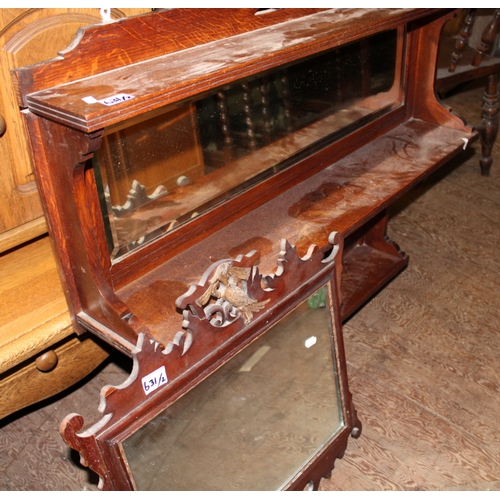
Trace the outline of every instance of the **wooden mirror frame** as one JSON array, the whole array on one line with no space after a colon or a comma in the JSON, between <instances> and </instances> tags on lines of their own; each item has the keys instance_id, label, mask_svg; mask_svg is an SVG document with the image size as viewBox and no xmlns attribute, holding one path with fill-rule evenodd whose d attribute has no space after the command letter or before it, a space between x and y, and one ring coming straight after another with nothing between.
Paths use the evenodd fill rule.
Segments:
<instances>
[{"instance_id":1,"label":"wooden mirror frame","mask_svg":"<svg viewBox=\"0 0 500 500\"><path fill-rule=\"evenodd\" d=\"M333 298L341 383L346 421L340 438L319 453L288 487L301 490L311 481L315 488L332 467L334 458L343 454L350 431L359 434L360 427L348 390L340 324L407 265L408 259L386 235L386 207L463 149L477 134L437 100L434 87L438 40L443 23L454 14L451 9L281 9L258 16L255 9L172 9L83 30L72 48L55 60L13 71L27 127L41 195L75 329L79 333L90 331L134 359L134 370L123 386L103 388L101 399L102 420L81 433L82 419L73 415L64 422L62 432L67 442L81 453L85 463L100 475L104 489L134 488L118 445L125 435L158 412L267 330L262 318L273 317L272 324L294 305L305 300L327 276L335 276ZM406 42L401 60L403 104L195 219L114 263L110 257L94 173L90 160L100 145L104 128L209 90L389 29L398 29ZM250 249L259 251L259 275L282 284L277 298L257 311L246 328L243 318L223 331L227 338L215 346L203 326L181 328L183 301L187 283L204 286L214 270L210 265L223 259L248 259ZM168 362L169 381L146 398L140 380ZM109 107L94 107L84 97L109 98L110 88L136 97ZM357 184L342 210L336 208L336 191L323 188L335 181L341 190ZM167 284L154 304L150 277ZM286 280L279 280L275 262L291 261ZM288 209L296 205L307 215L290 219ZM183 78L165 85L173 66ZM154 328L161 319L168 326L161 331ZM260 51L244 52L247 46L258 46ZM252 239L251 225L260 237ZM184 363L195 352L191 366Z\"/></svg>"},{"instance_id":2,"label":"wooden mirror frame","mask_svg":"<svg viewBox=\"0 0 500 500\"><path fill-rule=\"evenodd\" d=\"M286 489L317 489L321 478L329 476L337 458L343 456L349 436L360 437L361 426L349 392L340 316L340 305L338 289L341 277L343 240L340 234L332 233L326 252L312 246L307 256L299 257L295 249L283 239L275 273L263 277L255 265L259 260L258 252L216 262L204 274L198 283L177 299L177 306L183 313L182 329L176 334L173 342L165 347L141 337L140 350L134 357L134 367L130 378L118 387L103 387L100 409L104 416L97 424L82 433L83 418L76 414L68 415L61 425L61 433L68 444L80 453L83 464L93 469L100 477L100 488L122 490L137 489L122 444L125 440L194 387L215 370L243 350L286 316L314 291L327 284L330 290L327 307L330 311L335 359L333 368L337 378L342 418L341 427L289 478L282 478ZM201 307L205 303L199 299L210 292L223 265L232 269L246 270L241 289L259 306L247 315L242 309L213 321L213 310ZM145 385L152 377L154 388ZM157 378L160 371L165 378L161 381ZM255 489L261 489L256 482ZM225 305L233 306L226 300ZM216 306L218 311L225 308Z\"/></svg>"}]
</instances>

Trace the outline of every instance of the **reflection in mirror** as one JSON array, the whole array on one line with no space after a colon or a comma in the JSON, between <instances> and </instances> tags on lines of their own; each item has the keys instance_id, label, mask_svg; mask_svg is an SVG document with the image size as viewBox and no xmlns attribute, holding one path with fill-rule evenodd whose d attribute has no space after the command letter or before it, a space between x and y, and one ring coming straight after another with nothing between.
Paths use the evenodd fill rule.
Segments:
<instances>
[{"instance_id":1,"label":"reflection in mirror","mask_svg":"<svg viewBox=\"0 0 500 500\"><path fill-rule=\"evenodd\" d=\"M313 456L324 448L343 427L343 417L329 307L329 286L325 286L231 360L128 438L121 445L138 490L275 490L284 487Z\"/></svg>"},{"instance_id":2,"label":"reflection in mirror","mask_svg":"<svg viewBox=\"0 0 500 500\"><path fill-rule=\"evenodd\" d=\"M213 93L156 111L140 122L126 122L105 131L103 144L94 157L112 255L114 259L184 223L286 167L319 148L339 138L401 104L401 69L397 63L403 43L403 35L394 29L301 61L219 89Z\"/></svg>"}]
</instances>

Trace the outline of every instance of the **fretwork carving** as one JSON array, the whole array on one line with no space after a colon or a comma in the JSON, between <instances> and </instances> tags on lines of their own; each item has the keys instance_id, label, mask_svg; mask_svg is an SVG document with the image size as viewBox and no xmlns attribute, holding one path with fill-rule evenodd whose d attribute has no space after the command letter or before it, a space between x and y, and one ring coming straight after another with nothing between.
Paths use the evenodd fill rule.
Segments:
<instances>
[{"instance_id":1,"label":"fretwork carving","mask_svg":"<svg viewBox=\"0 0 500 500\"><path fill-rule=\"evenodd\" d=\"M229 318L236 318L242 314L247 325L253 317L253 313L257 312L265 306L269 301L269 299L259 302L248 295L247 282L250 277L251 268L234 266L232 262L226 261L219 265L210 281L210 285L201 297L195 301L201 307L205 306L213 296L217 298L216 303L205 308L205 313L207 317L212 317L211 323L217 326L224 326L229 320Z\"/></svg>"},{"instance_id":2,"label":"fretwork carving","mask_svg":"<svg viewBox=\"0 0 500 500\"><path fill-rule=\"evenodd\" d=\"M127 197L127 202L123 205L112 206L113 213L117 216L122 216L128 213L150 201L152 201L167 193L167 189L163 186L159 185L149 197L146 192L146 187L138 182L137 180L133 180L131 188ZM105 193L106 198L110 200L109 186L106 186Z\"/></svg>"}]
</instances>

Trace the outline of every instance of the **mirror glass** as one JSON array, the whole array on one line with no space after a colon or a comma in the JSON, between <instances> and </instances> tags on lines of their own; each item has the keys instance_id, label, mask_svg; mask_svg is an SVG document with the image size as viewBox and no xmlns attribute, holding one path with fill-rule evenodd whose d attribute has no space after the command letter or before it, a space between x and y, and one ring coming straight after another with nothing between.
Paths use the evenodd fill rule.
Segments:
<instances>
[{"instance_id":1,"label":"mirror glass","mask_svg":"<svg viewBox=\"0 0 500 500\"><path fill-rule=\"evenodd\" d=\"M125 440L122 447L137 488L141 490L276 490L285 486L312 457L326 446L343 426L343 414L336 367L335 345L329 306L329 285L326 285L214 373Z\"/></svg>"},{"instance_id":2,"label":"mirror glass","mask_svg":"<svg viewBox=\"0 0 500 500\"><path fill-rule=\"evenodd\" d=\"M402 101L401 70L403 34L393 29L242 81L238 81L212 92L154 112L105 130L102 146L93 157L112 258L116 259L160 236L289 166L306 156L395 108Z\"/></svg>"}]
</instances>

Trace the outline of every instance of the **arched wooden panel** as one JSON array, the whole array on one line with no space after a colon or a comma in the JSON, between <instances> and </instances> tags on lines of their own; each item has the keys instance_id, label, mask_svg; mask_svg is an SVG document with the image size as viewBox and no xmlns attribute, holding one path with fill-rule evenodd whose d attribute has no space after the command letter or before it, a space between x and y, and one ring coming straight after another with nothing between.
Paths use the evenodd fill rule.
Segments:
<instances>
[{"instance_id":1,"label":"arched wooden panel","mask_svg":"<svg viewBox=\"0 0 500 500\"><path fill-rule=\"evenodd\" d=\"M13 68L32 64L59 57L58 54L70 46L81 27L101 23L102 17L98 8L50 8L46 9L0 9L0 114L5 122L5 131L0 136L0 154L3 160L0 172L0 184L2 200L0 211L0 252L47 231L43 216L36 185L24 125L16 99L10 72ZM111 18L115 19L147 12L151 9L111 9Z\"/></svg>"}]
</instances>

